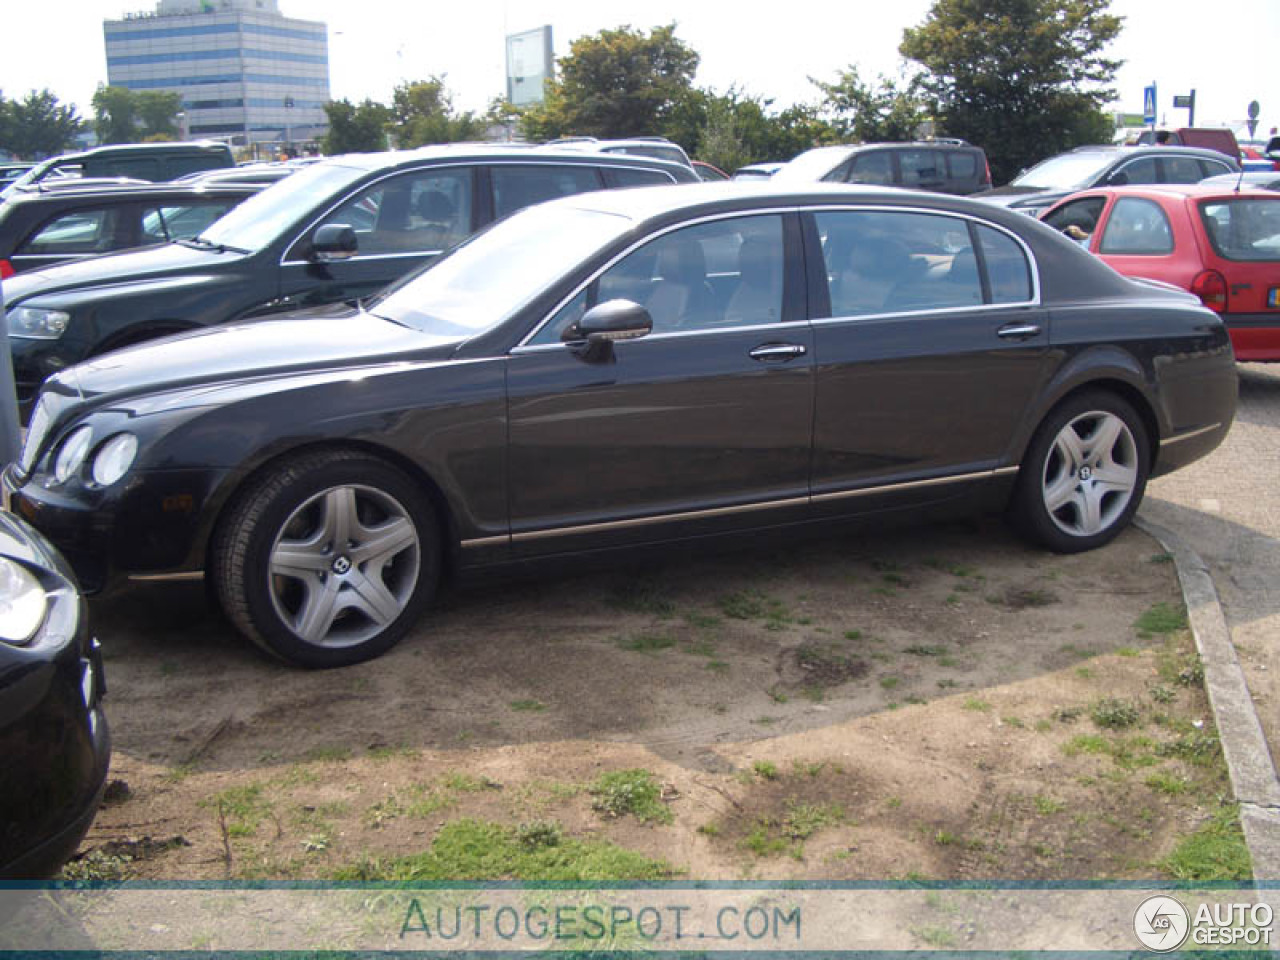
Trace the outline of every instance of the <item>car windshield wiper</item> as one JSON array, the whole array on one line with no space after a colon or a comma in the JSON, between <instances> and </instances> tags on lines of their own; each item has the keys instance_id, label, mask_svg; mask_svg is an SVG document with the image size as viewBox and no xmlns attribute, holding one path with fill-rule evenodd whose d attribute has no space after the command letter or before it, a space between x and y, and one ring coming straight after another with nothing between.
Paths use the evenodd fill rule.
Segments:
<instances>
[{"instance_id":1,"label":"car windshield wiper","mask_svg":"<svg viewBox=\"0 0 1280 960\"><path fill-rule=\"evenodd\" d=\"M211 242L199 236L190 238L179 239L176 242L188 248L212 251L219 253L225 253L229 252L243 254L250 252L246 249Z\"/></svg>"}]
</instances>

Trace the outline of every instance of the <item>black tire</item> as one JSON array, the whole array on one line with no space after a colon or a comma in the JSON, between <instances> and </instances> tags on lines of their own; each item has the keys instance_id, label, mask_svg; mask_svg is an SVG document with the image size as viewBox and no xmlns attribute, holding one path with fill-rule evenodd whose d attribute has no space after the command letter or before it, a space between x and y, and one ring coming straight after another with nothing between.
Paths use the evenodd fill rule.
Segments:
<instances>
[{"instance_id":1,"label":"black tire","mask_svg":"<svg viewBox=\"0 0 1280 960\"><path fill-rule=\"evenodd\" d=\"M1143 420L1126 400L1106 390L1092 390L1071 396L1054 408L1041 424L1031 442L1023 461L1010 507L1013 520L1026 537L1058 553L1074 553L1094 549L1109 542L1130 523L1144 495L1150 464L1150 440Z\"/></svg>"},{"instance_id":2,"label":"black tire","mask_svg":"<svg viewBox=\"0 0 1280 960\"><path fill-rule=\"evenodd\" d=\"M439 575L441 552L439 529L432 503L417 484L397 468L376 457L354 451L334 450L299 455L274 465L237 494L214 535L209 561L215 595L232 624L262 649L290 663L311 668L339 667L369 660L386 652L406 634L433 597Z\"/></svg>"}]
</instances>

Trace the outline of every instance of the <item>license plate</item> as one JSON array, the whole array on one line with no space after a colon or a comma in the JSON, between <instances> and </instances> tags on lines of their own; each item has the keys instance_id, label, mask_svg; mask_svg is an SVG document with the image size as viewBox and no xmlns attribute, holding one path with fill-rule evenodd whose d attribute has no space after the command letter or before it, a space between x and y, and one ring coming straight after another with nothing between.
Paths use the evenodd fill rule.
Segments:
<instances>
[{"instance_id":1,"label":"license plate","mask_svg":"<svg viewBox=\"0 0 1280 960\"><path fill-rule=\"evenodd\" d=\"M1267 303L1269 307L1280 307L1280 287L1274 287L1269 290Z\"/></svg>"}]
</instances>

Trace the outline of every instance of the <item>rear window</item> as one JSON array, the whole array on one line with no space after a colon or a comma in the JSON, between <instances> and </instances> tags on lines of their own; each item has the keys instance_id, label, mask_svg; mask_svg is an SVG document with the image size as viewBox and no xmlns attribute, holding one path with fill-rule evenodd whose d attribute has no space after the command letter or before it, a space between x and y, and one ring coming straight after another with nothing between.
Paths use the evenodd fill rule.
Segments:
<instances>
[{"instance_id":1,"label":"rear window","mask_svg":"<svg viewBox=\"0 0 1280 960\"><path fill-rule=\"evenodd\" d=\"M949 151L947 157L951 177L960 180L969 180L975 177L977 173L977 163L975 155L969 152Z\"/></svg>"},{"instance_id":2,"label":"rear window","mask_svg":"<svg viewBox=\"0 0 1280 960\"><path fill-rule=\"evenodd\" d=\"M1280 198L1256 197L1240 197L1227 200L1205 201L1199 205L1200 217L1210 242L1216 253L1226 259L1237 261L1280 261Z\"/></svg>"}]
</instances>

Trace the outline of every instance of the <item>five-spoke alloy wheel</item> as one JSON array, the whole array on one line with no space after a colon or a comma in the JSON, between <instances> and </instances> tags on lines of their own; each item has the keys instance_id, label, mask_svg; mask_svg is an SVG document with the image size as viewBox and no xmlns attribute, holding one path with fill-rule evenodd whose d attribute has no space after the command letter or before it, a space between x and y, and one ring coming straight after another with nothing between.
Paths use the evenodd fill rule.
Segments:
<instances>
[{"instance_id":1,"label":"five-spoke alloy wheel","mask_svg":"<svg viewBox=\"0 0 1280 960\"><path fill-rule=\"evenodd\" d=\"M1029 447L1014 496L1013 510L1024 529L1034 538L1057 552L1076 552L1095 548L1111 540L1128 524L1142 499L1150 465L1149 442L1144 423L1128 403L1111 393L1091 391L1069 398L1047 416Z\"/></svg>"},{"instance_id":2,"label":"five-spoke alloy wheel","mask_svg":"<svg viewBox=\"0 0 1280 960\"><path fill-rule=\"evenodd\" d=\"M313 667L340 666L376 657L400 640L432 596L438 575L440 544L431 503L407 476L383 461L349 451L328 451L291 458L269 469L240 495L220 527L211 559L218 599L234 623L262 647L290 662Z\"/></svg>"}]
</instances>

